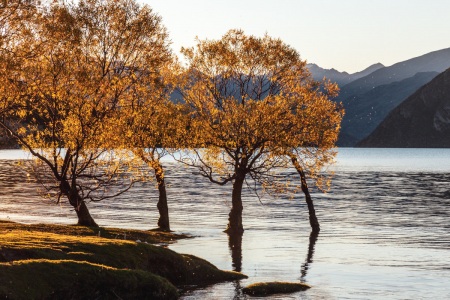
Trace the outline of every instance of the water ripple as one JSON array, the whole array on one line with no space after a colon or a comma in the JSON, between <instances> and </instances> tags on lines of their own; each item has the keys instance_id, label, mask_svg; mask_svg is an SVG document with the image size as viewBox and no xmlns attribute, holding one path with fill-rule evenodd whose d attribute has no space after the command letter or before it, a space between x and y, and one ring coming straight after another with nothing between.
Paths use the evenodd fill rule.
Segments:
<instances>
[{"instance_id":1,"label":"water ripple","mask_svg":"<svg viewBox=\"0 0 450 300\"><path fill-rule=\"evenodd\" d=\"M183 299L246 299L239 288L253 282L279 280L307 282L315 287L307 291L278 299L433 299L450 299L448 280L450 273L450 195L448 188L450 175L444 172L388 170L362 171L358 169L341 168L335 175L331 192L324 194L314 190L313 195L322 231L312 244L306 206L301 196L293 200L264 198L261 203L248 189L244 193L244 226L246 230L241 241L230 241L222 231L225 227L230 207L231 187L212 185L189 169L167 161L167 177L171 226L175 231L193 234L198 238L181 241L170 246L174 250L201 256L223 269L239 269L250 277L240 282L226 283L186 293ZM35 222L72 223L76 222L74 212L65 202L58 206L49 200L44 200L38 195L39 185L27 179L26 170L18 168L14 160L1 160L0 165L0 218L28 223ZM98 203L89 203L90 210L97 222L103 226L145 229L154 228L158 218L156 206L157 194L153 183L136 185L130 192L117 199Z\"/></svg>"}]
</instances>

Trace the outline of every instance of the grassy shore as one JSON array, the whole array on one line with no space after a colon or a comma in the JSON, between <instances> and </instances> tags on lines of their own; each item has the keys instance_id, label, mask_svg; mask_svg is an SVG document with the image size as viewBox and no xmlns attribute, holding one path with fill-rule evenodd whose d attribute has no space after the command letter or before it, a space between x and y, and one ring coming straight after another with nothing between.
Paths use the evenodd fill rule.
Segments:
<instances>
[{"instance_id":1,"label":"grassy shore","mask_svg":"<svg viewBox=\"0 0 450 300\"><path fill-rule=\"evenodd\" d=\"M179 290L186 286L200 286L225 281L246 278L243 274L220 270L208 262L195 256L180 254L158 245L173 242L186 236L154 231L145 231L42 224L26 225L0 220L0 298L17 299L147 299L177 299Z\"/></svg>"}]
</instances>

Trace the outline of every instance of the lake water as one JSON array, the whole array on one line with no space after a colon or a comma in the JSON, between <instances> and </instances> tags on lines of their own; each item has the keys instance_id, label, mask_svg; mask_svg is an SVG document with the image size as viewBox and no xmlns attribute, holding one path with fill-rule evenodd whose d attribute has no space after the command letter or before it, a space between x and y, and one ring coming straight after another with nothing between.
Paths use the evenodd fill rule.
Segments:
<instances>
[{"instance_id":1,"label":"lake water","mask_svg":"<svg viewBox=\"0 0 450 300\"><path fill-rule=\"evenodd\" d=\"M342 148L339 152L331 191L326 194L314 192L313 197L322 230L318 237L310 236L307 209L301 194L295 200L263 198L261 203L248 190L244 194L244 234L241 241L230 241L222 231L225 227L230 206L231 186L222 187L211 184L188 169L169 161L166 162L171 226L173 230L194 235L194 239L182 240L168 247L178 252L194 254L206 259L222 269L242 271L249 279L215 285L185 293L182 299L255 299L241 294L240 288L254 282L267 281L303 281L313 286L308 291L278 296L270 299L450 299L450 149L358 149ZM68 224L76 222L74 212L64 203L58 206L38 196L39 187L30 181L15 159L28 157L16 151L0 151L0 218L26 223L47 222ZM156 208L157 195L152 183L134 187L133 191L115 200L89 204L91 213L99 225L127 228L147 229L155 227L158 215Z\"/></svg>"}]
</instances>

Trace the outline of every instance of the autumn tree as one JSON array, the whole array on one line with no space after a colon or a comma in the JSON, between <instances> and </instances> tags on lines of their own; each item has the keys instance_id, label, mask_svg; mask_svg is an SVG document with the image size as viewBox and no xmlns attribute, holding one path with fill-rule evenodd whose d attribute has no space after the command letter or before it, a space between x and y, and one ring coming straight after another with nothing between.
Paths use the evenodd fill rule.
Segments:
<instances>
[{"instance_id":1,"label":"autumn tree","mask_svg":"<svg viewBox=\"0 0 450 300\"><path fill-rule=\"evenodd\" d=\"M133 99L129 99L120 112L117 124L120 132L117 136L124 148L128 149L149 168L153 171L156 184L158 191L158 201L157 206L159 213L158 226L159 230L166 231L170 231L170 226L167 193L164 167L160 159L169 154L168 148L172 152L178 145L177 137L181 136L181 132L182 128L177 121L181 115L177 106L170 101L171 88L167 87L167 83L162 83L164 86L156 87L154 86L141 89Z\"/></svg>"},{"instance_id":2,"label":"autumn tree","mask_svg":"<svg viewBox=\"0 0 450 300\"><path fill-rule=\"evenodd\" d=\"M190 138L193 142L195 155L185 156L184 162L198 168L201 174L212 182L221 185L232 183L232 207L230 212L226 231L230 234L242 234L242 189L248 178L258 183L268 191L281 192L285 190L286 184L278 180L279 171L292 167L291 157L302 159L295 154L296 149L324 149L315 153L315 164L307 165L309 169L316 170L328 161L333 154L330 147L336 140L342 113L338 105L333 102L320 84L311 79L305 62L301 60L297 51L280 40L272 38L267 35L261 38L245 35L241 30L231 30L223 36L221 40L199 40L196 47L182 50L189 64L186 83L182 89L183 98L191 110Z\"/></svg>"},{"instance_id":3,"label":"autumn tree","mask_svg":"<svg viewBox=\"0 0 450 300\"><path fill-rule=\"evenodd\" d=\"M170 226L165 174L161 159L168 154L166 147L175 147L178 128L176 121L178 115L176 106L169 100L175 85L178 64L169 47L169 41L166 28L162 25L160 17L153 13L146 7L149 14L138 21L140 40L133 46L131 59L121 61L133 79L133 85L128 88L129 95L120 99L119 104L120 108L116 112L114 120L114 130L109 140L111 147L129 150L137 160L141 161L154 175L146 174L146 171L142 172L141 180L155 181L159 196L157 206L159 213L158 228L163 231L170 231Z\"/></svg>"},{"instance_id":4,"label":"autumn tree","mask_svg":"<svg viewBox=\"0 0 450 300\"><path fill-rule=\"evenodd\" d=\"M292 166L298 174L300 182L299 186L294 184L291 189L295 194L299 189L303 192L308 209L309 215L309 221L313 232L320 232L320 227L315 211L314 205L307 181L311 181L315 187L322 191L326 191L329 189L332 173L324 171L324 168L333 163L336 154L335 145L339 133L343 112L341 105L329 100L336 97L338 90L337 85L329 82L324 82L319 85L319 82L310 81L309 89L317 91L309 99L305 99L305 103L300 107L294 105L287 121L291 129L286 137L282 138L275 151L280 155L285 155L290 161ZM308 116L316 116L316 121L310 122L304 122ZM300 147L298 141L303 141Z\"/></svg>"},{"instance_id":5,"label":"autumn tree","mask_svg":"<svg viewBox=\"0 0 450 300\"><path fill-rule=\"evenodd\" d=\"M10 109L0 125L37 159L37 174L44 174L41 179L50 193L55 195L59 201L64 195L78 215L78 225L97 226L86 206L86 201L98 201L119 195L129 188L132 181L126 175L130 167L117 158L117 151L111 152L111 134L116 132L114 122L121 104L134 96L134 91L142 85L136 75L143 64L150 70L165 54L165 32L158 31L160 19L146 6L141 6L132 0L82 0L75 3L55 1L47 5L40 5L34 16L25 45L34 50L34 55L24 59L20 69L13 74L4 72L1 80L11 82L13 87L8 90L4 98L14 104L14 109ZM151 48L151 52L142 52Z\"/></svg>"},{"instance_id":6,"label":"autumn tree","mask_svg":"<svg viewBox=\"0 0 450 300\"><path fill-rule=\"evenodd\" d=\"M329 100L337 96L338 90L337 85L329 82L320 82L309 81L309 88L317 92L307 101L309 103L300 107L294 105L290 119L291 129L289 133L290 137L284 138L275 151L278 155L282 155L288 158L291 163L290 167L293 167L299 175L299 182L297 181L292 184L289 178L285 188L293 195L297 194L300 190L303 192L307 206L309 215L309 221L312 231L310 236L317 236L320 230L320 227L308 183L308 181L316 188L324 193L329 190L332 177L334 173L327 170L328 166L334 163L334 158L336 154L336 143L339 133L340 125L344 112L341 104ZM304 122L308 115L314 118L312 122Z\"/></svg>"}]
</instances>

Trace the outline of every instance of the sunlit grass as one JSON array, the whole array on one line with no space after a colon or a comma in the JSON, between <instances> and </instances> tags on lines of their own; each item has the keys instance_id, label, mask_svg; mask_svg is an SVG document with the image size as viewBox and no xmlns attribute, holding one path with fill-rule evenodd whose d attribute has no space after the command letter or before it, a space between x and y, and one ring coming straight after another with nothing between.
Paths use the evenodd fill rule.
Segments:
<instances>
[{"instance_id":1,"label":"sunlit grass","mask_svg":"<svg viewBox=\"0 0 450 300\"><path fill-rule=\"evenodd\" d=\"M37 232L45 232L75 236L94 236L115 239L129 240L134 241L138 240L152 244L165 243L171 243L176 241L178 239L187 238L189 237L185 235L159 231L147 231L127 229L109 228L100 228L80 226L73 226L50 224L21 224L8 221L4 221L0 220L0 232L11 230L23 230Z\"/></svg>"},{"instance_id":2,"label":"sunlit grass","mask_svg":"<svg viewBox=\"0 0 450 300\"><path fill-rule=\"evenodd\" d=\"M128 240L130 236L134 238L139 237L144 241L150 240L155 243L163 243L184 237L167 233L113 229L93 229L85 227L56 225L26 225L2 221L0 225L0 282L0 298L27 299L54 297L85 298L87 294L70 294L75 287L88 290L95 294L95 298L104 299L114 296L106 290L120 291L120 298L126 298L130 295L139 298L146 298L147 294L138 295L129 291L146 286L160 287L161 289L150 289L148 293L156 300L160 295L171 295L160 299L176 298L176 286L181 287L185 285L204 285L224 281L245 278L244 274L220 270L208 262L195 256L179 254L161 246ZM126 233L127 240L122 239ZM38 277L37 282L32 279Z\"/></svg>"}]
</instances>

